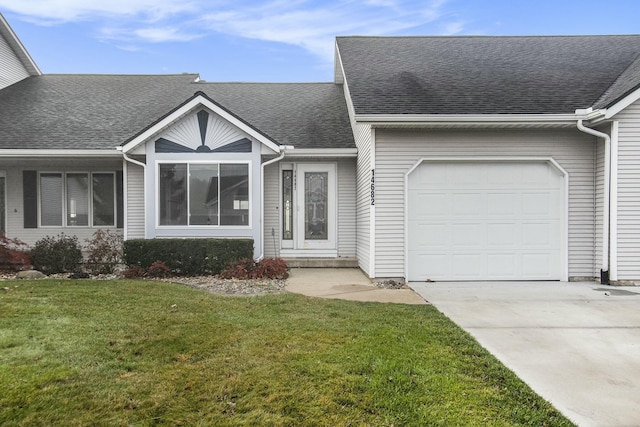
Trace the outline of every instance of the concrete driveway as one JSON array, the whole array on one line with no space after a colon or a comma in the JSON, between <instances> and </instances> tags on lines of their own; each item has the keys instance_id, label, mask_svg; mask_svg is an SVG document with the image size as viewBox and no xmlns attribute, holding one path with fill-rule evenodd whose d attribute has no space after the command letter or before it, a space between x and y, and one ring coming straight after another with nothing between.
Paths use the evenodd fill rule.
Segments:
<instances>
[{"instance_id":1,"label":"concrete driveway","mask_svg":"<svg viewBox=\"0 0 640 427\"><path fill-rule=\"evenodd\" d=\"M613 287L590 283L541 282L504 282L444 283L409 283L413 289L471 335L529 385L535 391L580 426L640 426L640 287Z\"/></svg>"}]
</instances>

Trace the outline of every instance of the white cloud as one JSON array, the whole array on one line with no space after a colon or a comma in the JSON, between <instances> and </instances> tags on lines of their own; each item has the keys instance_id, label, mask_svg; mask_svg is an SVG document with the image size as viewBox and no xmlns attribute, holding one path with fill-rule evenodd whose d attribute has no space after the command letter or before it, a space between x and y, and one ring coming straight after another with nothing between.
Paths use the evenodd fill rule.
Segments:
<instances>
[{"instance_id":1,"label":"white cloud","mask_svg":"<svg viewBox=\"0 0 640 427\"><path fill-rule=\"evenodd\" d=\"M132 50L136 43L158 43L170 41L187 41L204 36L208 33L221 33L234 36L288 44L298 46L328 61L333 62L333 46L335 35L400 35L424 30L429 25L433 25L434 33L443 28L445 33L454 34L463 32L464 22L445 22L445 7L448 0L317 0L274 0L269 2L217 0L0 0L0 8L20 15L25 19L41 23L51 24L80 21L95 21L98 38L123 42Z\"/></svg>"},{"instance_id":2,"label":"white cloud","mask_svg":"<svg viewBox=\"0 0 640 427\"><path fill-rule=\"evenodd\" d=\"M151 20L158 20L177 13L192 12L196 10L194 2L190 0L24 0L20 1L12 0L0 0L0 8L43 22L59 23L86 20L91 20L102 17L136 17Z\"/></svg>"},{"instance_id":3,"label":"white cloud","mask_svg":"<svg viewBox=\"0 0 640 427\"><path fill-rule=\"evenodd\" d=\"M209 13L202 16L201 21L204 26L218 32L248 38L284 43L299 46L329 61L333 61L333 41L336 35L391 35L402 34L409 30L435 21L442 16L441 8L444 4L444 0L437 0L420 9L416 7L415 2L382 0L369 0L369 7L364 7L363 3L352 1L340 2L315 6L302 3L292 8L292 3L274 2L257 9L231 9Z\"/></svg>"}]
</instances>

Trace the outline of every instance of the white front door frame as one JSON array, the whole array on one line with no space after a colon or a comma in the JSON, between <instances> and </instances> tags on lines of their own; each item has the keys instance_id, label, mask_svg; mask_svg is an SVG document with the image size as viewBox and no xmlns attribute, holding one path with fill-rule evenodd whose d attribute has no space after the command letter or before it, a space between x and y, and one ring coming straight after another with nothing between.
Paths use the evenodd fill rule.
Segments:
<instances>
[{"instance_id":1,"label":"white front door frame","mask_svg":"<svg viewBox=\"0 0 640 427\"><path fill-rule=\"evenodd\" d=\"M316 163L312 162L291 162L281 165L279 178L280 186L279 190L280 212L283 212L283 183L282 170L293 170L293 239L284 241L280 232L280 255L284 257L319 257L324 258L337 257L337 199L337 164L333 162ZM326 184L327 188L325 212L327 225L326 239L310 239L305 237L306 228L305 185L305 173L326 173L327 180ZM280 213L280 229L283 229L283 215Z\"/></svg>"},{"instance_id":2,"label":"white front door frame","mask_svg":"<svg viewBox=\"0 0 640 427\"><path fill-rule=\"evenodd\" d=\"M297 177L296 182L296 213L297 221L295 230L297 235L294 237L296 241L298 249L305 250L336 250L336 220L337 216L336 195L336 163L298 163L296 170ZM327 180L325 184L327 189L326 194L326 206L321 206L325 203L320 204L321 209L318 213L318 219L326 221L326 238L314 239L310 237L307 228L308 223L307 218L308 211L305 200L307 192L305 175L313 173L326 174Z\"/></svg>"}]
</instances>

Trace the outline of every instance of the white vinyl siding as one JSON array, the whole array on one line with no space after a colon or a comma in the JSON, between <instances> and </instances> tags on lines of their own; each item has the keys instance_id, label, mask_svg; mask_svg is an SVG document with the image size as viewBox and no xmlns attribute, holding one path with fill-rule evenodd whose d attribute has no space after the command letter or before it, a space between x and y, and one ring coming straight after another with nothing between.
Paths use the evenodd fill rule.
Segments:
<instances>
[{"instance_id":1,"label":"white vinyl siding","mask_svg":"<svg viewBox=\"0 0 640 427\"><path fill-rule=\"evenodd\" d=\"M4 88L24 79L30 76L28 72L4 38L0 35L0 89Z\"/></svg>"},{"instance_id":2,"label":"white vinyl siding","mask_svg":"<svg viewBox=\"0 0 640 427\"><path fill-rule=\"evenodd\" d=\"M342 159L338 161L337 175L338 195L337 199L338 207L338 231L337 235L338 243L338 257L355 257L356 253L356 191L355 178L356 172L355 159Z\"/></svg>"},{"instance_id":3,"label":"white vinyl siding","mask_svg":"<svg viewBox=\"0 0 640 427\"><path fill-rule=\"evenodd\" d=\"M124 220L126 223L126 239L136 239L145 237L144 227L145 229L144 218L145 213L144 204L144 176L143 167L129 163L126 163L126 202L127 208Z\"/></svg>"},{"instance_id":4,"label":"white vinyl siding","mask_svg":"<svg viewBox=\"0 0 640 427\"><path fill-rule=\"evenodd\" d=\"M618 264L618 280L640 280L640 227L639 223L640 197L640 101L637 101L618 114L615 119L619 121L618 175Z\"/></svg>"},{"instance_id":5,"label":"white vinyl siding","mask_svg":"<svg viewBox=\"0 0 640 427\"><path fill-rule=\"evenodd\" d=\"M370 261L371 251L371 210L374 208L371 205L371 174L372 164L371 153L372 149L371 132L371 126L359 124L355 126L355 140L358 151L358 155L356 165L356 184L357 188L356 203L356 254L360 268L371 277L374 277L374 273L371 269Z\"/></svg>"},{"instance_id":6,"label":"white vinyl siding","mask_svg":"<svg viewBox=\"0 0 640 427\"><path fill-rule=\"evenodd\" d=\"M435 156L525 156L553 157L569 174L569 277L594 276L594 179L595 139L576 130L540 130L534 129L512 130L435 130L413 131L376 129L376 261L375 277L404 277L404 238L405 174L420 158Z\"/></svg>"},{"instance_id":7,"label":"white vinyl siding","mask_svg":"<svg viewBox=\"0 0 640 427\"><path fill-rule=\"evenodd\" d=\"M280 174L280 164L277 162L265 167L264 178L264 219L264 253L265 257L275 257L279 256L281 238L280 231L280 221L281 209L279 209L281 187Z\"/></svg>"}]
</instances>

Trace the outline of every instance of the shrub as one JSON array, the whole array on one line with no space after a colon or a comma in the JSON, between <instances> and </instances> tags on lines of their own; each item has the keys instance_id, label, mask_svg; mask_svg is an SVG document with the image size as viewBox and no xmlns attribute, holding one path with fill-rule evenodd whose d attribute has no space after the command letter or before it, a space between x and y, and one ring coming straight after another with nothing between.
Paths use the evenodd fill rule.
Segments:
<instances>
[{"instance_id":1,"label":"shrub","mask_svg":"<svg viewBox=\"0 0 640 427\"><path fill-rule=\"evenodd\" d=\"M28 268L31 264L26 243L16 238L7 238L5 234L0 232L0 271L16 271Z\"/></svg>"},{"instance_id":2,"label":"shrub","mask_svg":"<svg viewBox=\"0 0 640 427\"><path fill-rule=\"evenodd\" d=\"M237 279L258 279L262 278L269 279L286 279L288 276L288 271L286 263L282 258L265 258L258 262L255 262L251 259L242 259L232 264L220 273L220 277L226 279L236 278Z\"/></svg>"},{"instance_id":3,"label":"shrub","mask_svg":"<svg viewBox=\"0 0 640 427\"><path fill-rule=\"evenodd\" d=\"M46 274L73 272L77 269L83 258L80 245L76 236L68 236L62 233L55 237L48 236L37 241L30 253L30 255L34 268Z\"/></svg>"},{"instance_id":4,"label":"shrub","mask_svg":"<svg viewBox=\"0 0 640 427\"><path fill-rule=\"evenodd\" d=\"M251 258L253 254L253 241L249 239L133 239L124 242L124 261L129 266L139 266L147 270L155 261L163 261L172 274L183 275L195 275L218 274L231 263L243 258Z\"/></svg>"},{"instance_id":5,"label":"shrub","mask_svg":"<svg viewBox=\"0 0 640 427\"><path fill-rule=\"evenodd\" d=\"M122 274L124 278L132 279L136 278L140 278L144 277L146 273L144 269L142 267L138 266L131 266L123 271Z\"/></svg>"},{"instance_id":6,"label":"shrub","mask_svg":"<svg viewBox=\"0 0 640 427\"><path fill-rule=\"evenodd\" d=\"M155 261L147 270L147 272L150 277L161 278L169 276L170 271L166 264L161 261Z\"/></svg>"},{"instance_id":7,"label":"shrub","mask_svg":"<svg viewBox=\"0 0 640 427\"><path fill-rule=\"evenodd\" d=\"M117 266L123 262L123 239L121 235L112 231L99 229L93 235L92 239L87 239L87 252L86 267L92 274L112 274Z\"/></svg>"}]
</instances>

